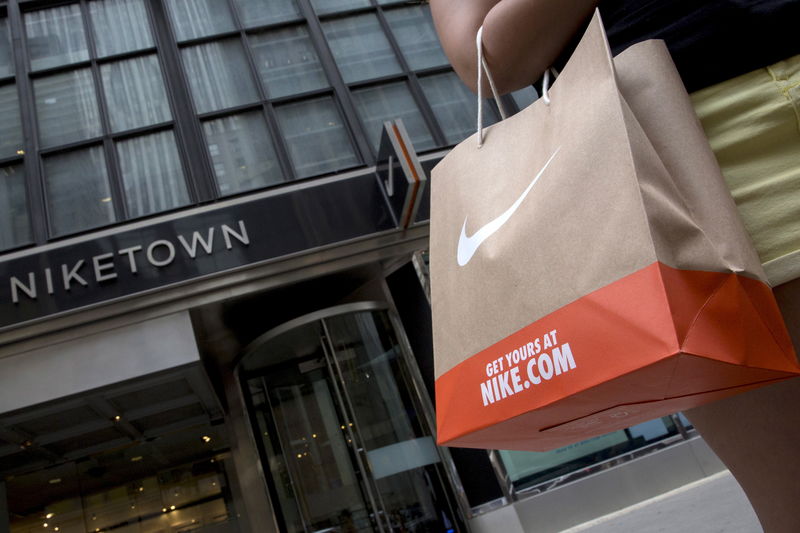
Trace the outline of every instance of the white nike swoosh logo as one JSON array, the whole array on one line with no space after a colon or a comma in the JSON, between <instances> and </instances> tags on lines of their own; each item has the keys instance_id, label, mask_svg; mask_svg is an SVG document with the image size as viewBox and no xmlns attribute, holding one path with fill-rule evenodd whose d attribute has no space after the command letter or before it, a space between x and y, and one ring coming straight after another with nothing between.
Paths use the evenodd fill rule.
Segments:
<instances>
[{"instance_id":1,"label":"white nike swoosh logo","mask_svg":"<svg viewBox=\"0 0 800 533\"><path fill-rule=\"evenodd\" d=\"M482 227L469 238L466 234L466 227L467 219L465 218L459 239L457 251L457 261L460 266L465 266L471 259L481 244L504 225L508 221L524 200L543 173L560 149L560 146L554 152L534 178L530 184L509 209L493 220Z\"/></svg>"}]
</instances>

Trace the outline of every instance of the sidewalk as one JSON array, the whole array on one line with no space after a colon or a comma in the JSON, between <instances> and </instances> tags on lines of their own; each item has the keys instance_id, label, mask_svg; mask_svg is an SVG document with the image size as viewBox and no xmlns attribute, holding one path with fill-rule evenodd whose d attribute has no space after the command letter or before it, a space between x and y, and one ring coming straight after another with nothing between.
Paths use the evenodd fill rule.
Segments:
<instances>
[{"instance_id":1,"label":"sidewalk","mask_svg":"<svg viewBox=\"0 0 800 533\"><path fill-rule=\"evenodd\" d=\"M564 531L563 533L654 533L679 532L706 533L758 533L762 530L755 514L743 491L729 472L724 471L667 493Z\"/></svg>"}]
</instances>

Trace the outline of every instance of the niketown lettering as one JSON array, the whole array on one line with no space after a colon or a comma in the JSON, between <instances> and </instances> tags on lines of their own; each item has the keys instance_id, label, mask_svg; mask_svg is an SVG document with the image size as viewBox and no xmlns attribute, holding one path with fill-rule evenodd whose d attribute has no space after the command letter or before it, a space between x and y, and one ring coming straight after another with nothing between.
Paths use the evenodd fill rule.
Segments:
<instances>
[{"instance_id":1,"label":"niketown lettering","mask_svg":"<svg viewBox=\"0 0 800 533\"><path fill-rule=\"evenodd\" d=\"M532 387L541 385L576 368L576 363L569 342L558 344L557 330L553 330L537 338L532 339L510 352L500 356L486 364L486 376L491 378L480 383L482 402L486 406L523 392Z\"/></svg>"},{"instance_id":2,"label":"niketown lettering","mask_svg":"<svg viewBox=\"0 0 800 533\"><path fill-rule=\"evenodd\" d=\"M554 152L528 186L512 205L512 206L499 216L482 227L471 236L466 236L466 228L467 218L465 217L458 243L457 252L457 261L460 266L465 266L471 259L481 244L504 225L512 216L524 200L549 165L560 149L560 146Z\"/></svg>"}]
</instances>

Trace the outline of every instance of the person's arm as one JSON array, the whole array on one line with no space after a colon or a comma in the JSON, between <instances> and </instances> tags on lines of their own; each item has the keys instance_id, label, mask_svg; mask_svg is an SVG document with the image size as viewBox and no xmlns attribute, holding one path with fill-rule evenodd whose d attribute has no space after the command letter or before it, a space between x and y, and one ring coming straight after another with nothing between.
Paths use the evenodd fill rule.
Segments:
<instances>
[{"instance_id":1,"label":"person's arm","mask_svg":"<svg viewBox=\"0 0 800 533\"><path fill-rule=\"evenodd\" d=\"M483 38L484 54L497 87L502 94L533 84L555 60L595 7L600 0L430 0L433 19L444 50L459 77L471 90L476 91L477 75L477 61L475 39L479 27L483 25ZM483 87L488 91L488 84Z\"/></svg>"}]
</instances>

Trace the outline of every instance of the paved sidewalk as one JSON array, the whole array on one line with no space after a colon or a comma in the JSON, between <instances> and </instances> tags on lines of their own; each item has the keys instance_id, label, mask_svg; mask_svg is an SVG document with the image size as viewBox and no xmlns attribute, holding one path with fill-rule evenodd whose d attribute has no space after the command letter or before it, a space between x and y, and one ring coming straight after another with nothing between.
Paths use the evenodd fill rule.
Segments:
<instances>
[{"instance_id":1,"label":"paved sidewalk","mask_svg":"<svg viewBox=\"0 0 800 533\"><path fill-rule=\"evenodd\" d=\"M651 499L564 531L563 533L656 533L675 532L708 533L760 533L762 529L753 510L744 493L733 477L727 470Z\"/></svg>"}]
</instances>

